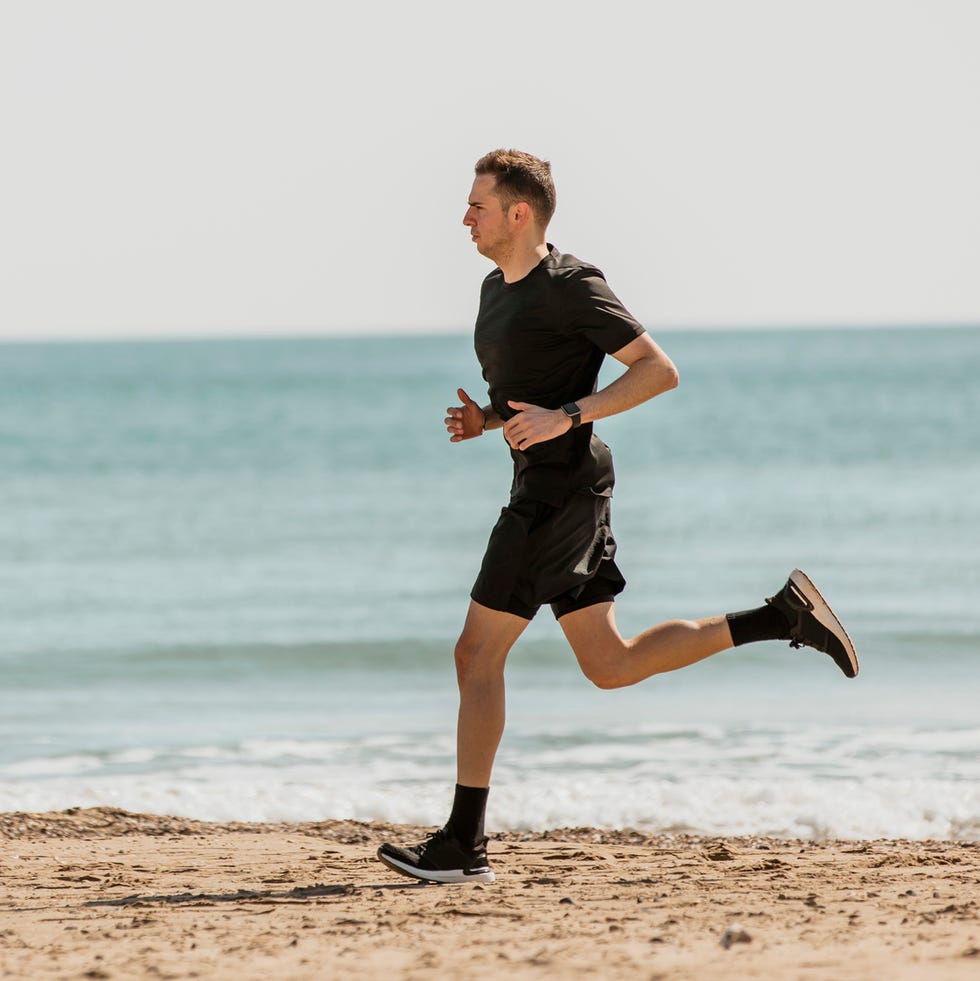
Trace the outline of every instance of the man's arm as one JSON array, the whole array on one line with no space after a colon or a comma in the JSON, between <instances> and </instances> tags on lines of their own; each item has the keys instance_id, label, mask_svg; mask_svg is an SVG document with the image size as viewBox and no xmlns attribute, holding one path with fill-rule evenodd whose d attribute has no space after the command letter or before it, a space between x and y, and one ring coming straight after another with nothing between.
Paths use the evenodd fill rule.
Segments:
<instances>
[{"instance_id":1,"label":"man's arm","mask_svg":"<svg viewBox=\"0 0 980 981\"><path fill-rule=\"evenodd\" d=\"M452 442L457 442L479 436L486 430L500 428L503 422L490 405L481 408L461 387L457 393L463 405L447 408L447 418L444 420Z\"/></svg>"},{"instance_id":2,"label":"man's arm","mask_svg":"<svg viewBox=\"0 0 980 981\"><path fill-rule=\"evenodd\" d=\"M679 377L676 368L670 359L648 334L642 334L611 356L626 366L626 371L601 391L578 400L582 423L590 422L623 412L677 386ZM571 428L571 420L561 409L551 410L525 403L510 401L509 405L518 411L504 426L505 437L513 448L523 450L535 444L557 437Z\"/></svg>"}]
</instances>

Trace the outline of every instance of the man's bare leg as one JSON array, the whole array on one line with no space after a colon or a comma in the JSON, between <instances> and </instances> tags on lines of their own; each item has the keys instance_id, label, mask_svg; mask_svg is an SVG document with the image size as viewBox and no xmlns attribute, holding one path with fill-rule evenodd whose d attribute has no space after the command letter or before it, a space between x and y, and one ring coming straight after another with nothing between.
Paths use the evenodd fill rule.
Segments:
<instances>
[{"instance_id":1,"label":"man's bare leg","mask_svg":"<svg viewBox=\"0 0 980 981\"><path fill-rule=\"evenodd\" d=\"M807 647L829 655L847 678L858 675L859 667L854 646L843 625L809 577L799 569L794 569L782 589L757 609L697 620L673 620L655 626L630 639L623 639L616 625L613 602L599 603L564 615L559 621L585 675L601 688L616 688L632 685L652 675L682 668L731 647L764 640L787 639L794 648Z\"/></svg>"},{"instance_id":2,"label":"man's bare leg","mask_svg":"<svg viewBox=\"0 0 980 981\"><path fill-rule=\"evenodd\" d=\"M451 814L445 827L431 835L427 841L413 847L402 847L386 842L379 847L378 858L394 871L417 879L442 882L493 882L494 874L488 865L483 831L484 815L494 760L504 728L505 714L504 669L508 652L530 621L523 618L493 610L471 601L463 629L455 649L457 675L460 697L457 736L457 781Z\"/></svg>"},{"instance_id":3,"label":"man's bare leg","mask_svg":"<svg viewBox=\"0 0 980 981\"><path fill-rule=\"evenodd\" d=\"M567 614L558 621L577 658L583 673L600 688L617 688L632 685L653 675L682 668L734 646L725 615L699 620L674 620L657 625L630 639L622 638L615 622L614 603L604 602Z\"/></svg>"},{"instance_id":4,"label":"man's bare leg","mask_svg":"<svg viewBox=\"0 0 980 981\"><path fill-rule=\"evenodd\" d=\"M522 617L493 610L471 601L462 632L456 646L455 657L460 699L457 730L457 783L470 787L488 787L494 760L504 728L505 718L504 668L508 652L530 622Z\"/></svg>"}]
</instances>

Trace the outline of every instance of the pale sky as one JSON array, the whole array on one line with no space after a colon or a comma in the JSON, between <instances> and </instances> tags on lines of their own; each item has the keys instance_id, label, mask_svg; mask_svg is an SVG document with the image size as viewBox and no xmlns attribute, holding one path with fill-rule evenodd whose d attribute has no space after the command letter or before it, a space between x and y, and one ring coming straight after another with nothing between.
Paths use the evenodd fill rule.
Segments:
<instances>
[{"instance_id":1,"label":"pale sky","mask_svg":"<svg viewBox=\"0 0 980 981\"><path fill-rule=\"evenodd\" d=\"M345 5L287 0L70 0L0 0L0 338L245 336L471 329L481 279L492 267L476 253L461 223L476 158L496 146L516 146L552 160L560 201L548 240L598 265L626 305L649 327L980 322L980 4L973 0L673 0L475 4L450 0Z\"/></svg>"}]
</instances>

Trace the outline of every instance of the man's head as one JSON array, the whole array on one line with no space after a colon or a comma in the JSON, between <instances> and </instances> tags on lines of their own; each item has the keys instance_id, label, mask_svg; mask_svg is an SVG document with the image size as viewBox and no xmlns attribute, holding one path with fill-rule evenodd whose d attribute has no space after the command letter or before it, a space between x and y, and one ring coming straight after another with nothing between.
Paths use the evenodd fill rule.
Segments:
<instances>
[{"instance_id":1,"label":"man's head","mask_svg":"<svg viewBox=\"0 0 980 981\"><path fill-rule=\"evenodd\" d=\"M530 206L539 229L546 229L554 213L556 205L556 193L550 163L525 152L511 149L498 149L484 155L475 165L476 176L490 175L495 178L494 191L500 202L502 209L506 212L515 204L525 202Z\"/></svg>"},{"instance_id":2,"label":"man's head","mask_svg":"<svg viewBox=\"0 0 980 981\"><path fill-rule=\"evenodd\" d=\"M497 150L483 156L475 166L476 175L463 222L471 231L472 238L481 254L503 266L514 257L542 245L547 225L555 209L555 191L550 171L550 164L524 152L512 150Z\"/></svg>"}]
</instances>

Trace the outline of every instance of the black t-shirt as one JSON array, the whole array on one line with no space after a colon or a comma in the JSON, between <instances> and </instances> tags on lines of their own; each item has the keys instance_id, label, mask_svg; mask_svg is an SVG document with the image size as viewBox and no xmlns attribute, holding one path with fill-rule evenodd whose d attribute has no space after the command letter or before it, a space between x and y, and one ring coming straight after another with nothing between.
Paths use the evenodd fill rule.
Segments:
<instances>
[{"instance_id":1,"label":"black t-shirt","mask_svg":"<svg viewBox=\"0 0 980 981\"><path fill-rule=\"evenodd\" d=\"M562 254L549 244L549 254L521 280L507 284L499 267L484 279L475 331L475 350L489 388L490 404L505 422L515 414L508 399L554 409L593 393L604 354L616 352L645 331L608 287L601 270L570 255ZM613 482L612 460L607 447L592 435L592 424L587 424L525 451L510 449L515 469L512 494L560 506L571 493L588 487L598 494L610 494Z\"/></svg>"}]
</instances>

